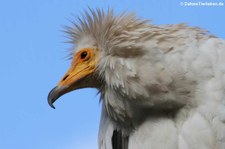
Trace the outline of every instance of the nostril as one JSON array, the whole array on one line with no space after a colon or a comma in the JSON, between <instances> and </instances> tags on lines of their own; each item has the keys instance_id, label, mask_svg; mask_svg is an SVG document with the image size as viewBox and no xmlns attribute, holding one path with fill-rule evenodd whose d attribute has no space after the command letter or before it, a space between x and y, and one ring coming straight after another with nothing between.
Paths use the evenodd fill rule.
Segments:
<instances>
[{"instance_id":1,"label":"nostril","mask_svg":"<svg viewBox=\"0 0 225 149\"><path fill-rule=\"evenodd\" d=\"M63 81L67 79L66 78L70 75L65 75L67 76L64 76L63 80L62 78Z\"/></svg>"}]
</instances>

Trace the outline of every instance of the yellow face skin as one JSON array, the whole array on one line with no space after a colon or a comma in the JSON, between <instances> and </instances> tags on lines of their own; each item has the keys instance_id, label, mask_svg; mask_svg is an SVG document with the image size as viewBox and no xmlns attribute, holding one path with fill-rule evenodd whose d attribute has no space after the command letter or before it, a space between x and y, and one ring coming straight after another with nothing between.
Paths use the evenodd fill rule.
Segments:
<instances>
[{"instance_id":1,"label":"yellow face skin","mask_svg":"<svg viewBox=\"0 0 225 149\"><path fill-rule=\"evenodd\" d=\"M90 75L96 70L96 66L98 59L98 53L97 49L93 48L83 48L75 53L71 66L60 82L59 82L57 86L59 87L64 86L69 87L73 87L76 83L77 82L83 78Z\"/></svg>"}]
</instances>

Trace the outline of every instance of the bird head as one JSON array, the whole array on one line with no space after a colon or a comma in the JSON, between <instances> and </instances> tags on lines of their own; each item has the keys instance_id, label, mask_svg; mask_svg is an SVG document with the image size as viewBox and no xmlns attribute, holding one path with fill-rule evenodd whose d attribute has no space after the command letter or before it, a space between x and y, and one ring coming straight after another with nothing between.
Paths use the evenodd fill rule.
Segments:
<instances>
[{"instance_id":1,"label":"bird head","mask_svg":"<svg viewBox=\"0 0 225 149\"><path fill-rule=\"evenodd\" d=\"M99 9L93 10L91 8L89 12L85 12L82 18L77 18L78 22L73 23L74 27L67 27L66 33L68 33L74 48L72 52L72 62L71 66L56 87L51 90L48 96L48 102L50 106L54 108L53 103L62 95L74 90L87 87L91 87L98 88L104 92L111 88L115 91L118 90L131 95L134 91L129 91L129 85L136 91L141 86L133 84L139 79L137 75L137 68L139 64L135 63L138 58L141 60L145 54L146 50L143 45L147 38L146 33L149 29L148 21L144 20L140 20L133 14L127 14L123 13L118 16L114 16L112 9L107 12ZM128 80L132 78L132 81Z\"/></svg>"}]
</instances>

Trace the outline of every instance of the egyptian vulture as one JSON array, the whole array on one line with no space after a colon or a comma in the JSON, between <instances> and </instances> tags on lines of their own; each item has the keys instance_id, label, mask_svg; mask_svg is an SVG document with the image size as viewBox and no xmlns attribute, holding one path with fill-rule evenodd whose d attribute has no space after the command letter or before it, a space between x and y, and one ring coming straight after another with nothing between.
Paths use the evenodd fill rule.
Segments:
<instances>
[{"instance_id":1,"label":"egyptian vulture","mask_svg":"<svg viewBox=\"0 0 225 149\"><path fill-rule=\"evenodd\" d=\"M99 134L99 149L225 149L225 40L218 38L199 28L195 27L191 27L185 24L169 25L156 25L150 24L148 20L139 19L134 13L122 13L116 16L114 15L113 10L104 11L100 9L84 11L83 16L77 18L72 27L67 28L74 49L71 53L72 61L71 67L56 87L52 89L48 96L48 103L53 107L53 103L62 95L71 91L83 88L89 87L98 89L101 96L102 110Z\"/></svg>"}]
</instances>

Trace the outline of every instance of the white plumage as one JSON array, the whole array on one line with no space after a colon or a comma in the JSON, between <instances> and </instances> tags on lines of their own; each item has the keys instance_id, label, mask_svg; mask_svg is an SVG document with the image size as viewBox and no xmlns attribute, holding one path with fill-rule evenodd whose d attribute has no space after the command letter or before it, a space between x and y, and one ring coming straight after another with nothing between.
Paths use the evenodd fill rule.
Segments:
<instances>
[{"instance_id":1,"label":"white plumage","mask_svg":"<svg viewBox=\"0 0 225 149\"><path fill-rule=\"evenodd\" d=\"M107 13L97 9L96 11L90 10L90 13L85 12L82 19L78 19L80 23L74 23L74 27L68 28L68 32L71 36L72 42L77 51L87 48L92 49L98 57L96 61L96 68L93 73L89 74L77 84L72 86L78 86L56 95L55 90L49 94L49 103L51 104L62 94L78 88L89 87L94 87L98 88L101 95L102 103L102 113L99 134L99 148L102 149L225 149L225 41L209 34L201 29L194 27L190 27L184 24L172 25L162 25L158 26L150 24L145 20L140 20L133 14L122 14L115 17L110 9Z\"/></svg>"}]
</instances>

